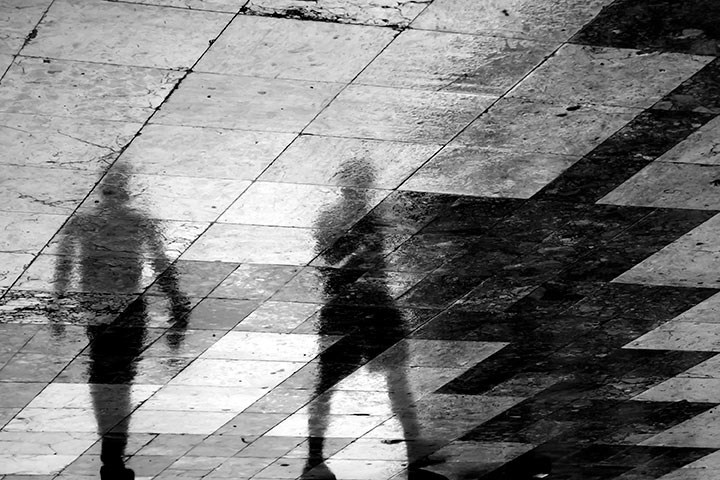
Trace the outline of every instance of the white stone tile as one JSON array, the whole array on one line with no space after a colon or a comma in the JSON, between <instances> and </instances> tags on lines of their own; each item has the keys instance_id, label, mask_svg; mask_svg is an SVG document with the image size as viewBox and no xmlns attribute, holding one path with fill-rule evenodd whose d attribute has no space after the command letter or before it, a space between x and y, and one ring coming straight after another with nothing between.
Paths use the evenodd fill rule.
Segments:
<instances>
[{"instance_id":1,"label":"white stone tile","mask_svg":"<svg viewBox=\"0 0 720 480\"><path fill-rule=\"evenodd\" d=\"M706 323L683 321L670 321L627 344L624 348L639 349L662 350L705 351L715 351L720 352L720 323Z\"/></svg>"},{"instance_id":2,"label":"white stone tile","mask_svg":"<svg viewBox=\"0 0 720 480\"><path fill-rule=\"evenodd\" d=\"M155 110L170 92L178 80L183 76L183 72L158 69L32 58L18 57L5 76L0 87L0 111L11 113L23 113L134 122L144 122Z\"/></svg>"},{"instance_id":3,"label":"white stone tile","mask_svg":"<svg viewBox=\"0 0 720 480\"><path fill-rule=\"evenodd\" d=\"M326 438L339 438L360 437L378 425L385 420L388 416L344 415L328 415L326 418L327 423L325 433L322 435ZM309 430L309 414L297 413L292 415L265 434L267 436L289 436L306 437L310 435Z\"/></svg>"},{"instance_id":4,"label":"white stone tile","mask_svg":"<svg viewBox=\"0 0 720 480\"><path fill-rule=\"evenodd\" d=\"M678 376L682 377L706 379L720 379L720 355L715 355L707 360L698 364L682 373Z\"/></svg>"},{"instance_id":5,"label":"white stone tile","mask_svg":"<svg viewBox=\"0 0 720 480\"><path fill-rule=\"evenodd\" d=\"M142 406L138 411L155 410L159 416L169 411L239 412L243 411L266 393L263 389L258 388L215 386L209 386L169 385L163 387L158 391L146 402Z\"/></svg>"},{"instance_id":6,"label":"white stone tile","mask_svg":"<svg viewBox=\"0 0 720 480\"><path fill-rule=\"evenodd\" d=\"M0 252L0 288L9 287L20 275L33 259L33 254L24 254Z\"/></svg>"},{"instance_id":7,"label":"white stone tile","mask_svg":"<svg viewBox=\"0 0 720 480\"><path fill-rule=\"evenodd\" d=\"M95 402L113 403L113 399L119 396L129 395L130 401L130 409L134 408L145 401L159 389L160 385L119 385L56 383L51 383L28 404L27 408L62 409L92 409Z\"/></svg>"},{"instance_id":8,"label":"white stone tile","mask_svg":"<svg viewBox=\"0 0 720 480\"><path fill-rule=\"evenodd\" d=\"M550 41L565 41L600 12L603 6L610 4L612 0L593 0L581 2L570 0L492 0L479 3L475 0L435 0L412 24L413 28L493 35L504 37L538 39Z\"/></svg>"},{"instance_id":9,"label":"white stone tile","mask_svg":"<svg viewBox=\"0 0 720 480\"><path fill-rule=\"evenodd\" d=\"M135 3L168 7L174 7L195 10L203 10L232 13L237 13L244 3L244 0L124 0L125 3Z\"/></svg>"},{"instance_id":10,"label":"white stone tile","mask_svg":"<svg viewBox=\"0 0 720 480\"><path fill-rule=\"evenodd\" d=\"M316 239L313 230L297 228L226 224L214 224L182 255L181 260L223 261L245 263L287 265L304 265L311 261L317 254L315 249Z\"/></svg>"},{"instance_id":11,"label":"white stone tile","mask_svg":"<svg viewBox=\"0 0 720 480\"><path fill-rule=\"evenodd\" d=\"M328 467L334 474L340 478L351 480L375 480L381 478L388 478L398 473L407 466L407 462L400 461L378 460L362 460L340 459L331 458L326 463Z\"/></svg>"},{"instance_id":12,"label":"white stone tile","mask_svg":"<svg viewBox=\"0 0 720 480\"><path fill-rule=\"evenodd\" d=\"M98 120L88 120L77 118L60 118L37 115L11 114L0 114L0 141L5 147L0 153L0 164L64 168L90 171L100 173L116 158L122 148L133 139L136 132L140 130L141 124L137 123L114 122Z\"/></svg>"},{"instance_id":13,"label":"white stone tile","mask_svg":"<svg viewBox=\"0 0 720 480\"><path fill-rule=\"evenodd\" d=\"M139 174L148 174L241 180L254 180L295 138L294 134L243 131L208 128L158 125L150 125L143 129L142 134L136 138L118 161L118 164L125 164L129 170Z\"/></svg>"},{"instance_id":14,"label":"white stone tile","mask_svg":"<svg viewBox=\"0 0 720 480\"><path fill-rule=\"evenodd\" d=\"M720 294L716 294L674 318L674 322L683 321L701 323L720 323Z\"/></svg>"},{"instance_id":15,"label":"white stone tile","mask_svg":"<svg viewBox=\"0 0 720 480\"><path fill-rule=\"evenodd\" d=\"M49 242L66 219L66 215L55 215L32 213L3 212L0 216L0 231L2 235L0 239L0 252L36 254Z\"/></svg>"},{"instance_id":16,"label":"white stone tile","mask_svg":"<svg viewBox=\"0 0 720 480\"><path fill-rule=\"evenodd\" d=\"M89 173L57 168L44 168L7 165L2 167L3 174L0 178L0 209L5 211L26 212L49 214L69 214L75 209L97 181L97 177Z\"/></svg>"},{"instance_id":17,"label":"white stone tile","mask_svg":"<svg viewBox=\"0 0 720 480\"><path fill-rule=\"evenodd\" d=\"M88 433L97 431L98 428L94 412L92 408L30 408L26 407L10 422L4 428L5 431L55 432L84 432ZM118 417L115 421L119 421L123 417Z\"/></svg>"},{"instance_id":18,"label":"white stone tile","mask_svg":"<svg viewBox=\"0 0 720 480\"><path fill-rule=\"evenodd\" d=\"M695 447L702 448L720 448L720 408L715 407L650 438L642 442L641 445L654 446L665 446L691 448Z\"/></svg>"},{"instance_id":19,"label":"white stone tile","mask_svg":"<svg viewBox=\"0 0 720 480\"><path fill-rule=\"evenodd\" d=\"M0 446L5 454L22 455L79 455L86 450L97 441L97 435L94 433L54 432L14 432L2 431L0 434Z\"/></svg>"},{"instance_id":20,"label":"white stone tile","mask_svg":"<svg viewBox=\"0 0 720 480\"><path fill-rule=\"evenodd\" d=\"M348 83L393 39L396 33L392 29L354 25L342 25L326 22L312 22L268 17L238 16L215 42L196 67L195 71L250 76Z\"/></svg>"},{"instance_id":21,"label":"white stone tile","mask_svg":"<svg viewBox=\"0 0 720 480\"><path fill-rule=\"evenodd\" d=\"M686 401L691 402L720 403L720 379L689 377L675 377L667 380L634 397L633 400L646 401L673 402Z\"/></svg>"},{"instance_id":22,"label":"white stone tile","mask_svg":"<svg viewBox=\"0 0 720 480\"><path fill-rule=\"evenodd\" d=\"M515 98L503 98L475 121L448 145L482 148L493 148L509 150L516 152L537 152L581 156L587 154L639 114L640 110L631 108L584 105L575 105L567 103L550 104Z\"/></svg>"},{"instance_id":23,"label":"white stone tile","mask_svg":"<svg viewBox=\"0 0 720 480\"><path fill-rule=\"evenodd\" d=\"M641 108L647 108L694 74L709 62L712 58L673 53L640 53L636 50L586 46L567 44L510 91L509 96L525 98L553 103L586 103ZM639 83L638 78L644 79Z\"/></svg>"},{"instance_id":24,"label":"white stone tile","mask_svg":"<svg viewBox=\"0 0 720 480\"><path fill-rule=\"evenodd\" d=\"M305 362L252 360L206 358L202 357L195 360L171 381L170 385L233 387L239 387L256 390L261 389L267 393L288 378L303 366Z\"/></svg>"},{"instance_id":25,"label":"white stone tile","mask_svg":"<svg viewBox=\"0 0 720 480\"><path fill-rule=\"evenodd\" d=\"M237 412L170 411L165 411L161 414L152 410L138 410L130 419L129 431L133 433L180 434L211 434L233 418Z\"/></svg>"},{"instance_id":26,"label":"white stone tile","mask_svg":"<svg viewBox=\"0 0 720 480\"><path fill-rule=\"evenodd\" d=\"M0 74L4 74L5 71L9 68L13 61L14 57L10 54L0 53Z\"/></svg>"},{"instance_id":27,"label":"white stone tile","mask_svg":"<svg viewBox=\"0 0 720 480\"><path fill-rule=\"evenodd\" d=\"M553 44L495 37L415 30L404 30L360 75L354 83L402 88L410 88L501 95L529 72L556 48Z\"/></svg>"},{"instance_id":28,"label":"white stone tile","mask_svg":"<svg viewBox=\"0 0 720 480\"><path fill-rule=\"evenodd\" d=\"M436 152L441 146L399 142L303 135L295 140L270 166L259 179L266 181L377 188L395 188Z\"/></svg>"},{"instance_id":29,"label":"white stone tile","mask_svg":"<svg viewBox=\"0 0 720 480\"><path fill-rule=\"evenodd\" d=\"M455 93L445 92L433 92L372 86L350 85L307 127L307 133L322 135L404 141L422 143L442 143L447 141L473 120L495 100L494 96Z\"/></svg>"},{"instance_id":30,"label":"white stone tile","mask_svg":"<svg viewBox=\"0 0 720 480\"><path fill-rule=\"evenodd\" d=\"M30 455L26 454L0 454L0 474L9 475L50 475L58 473L77 459L78 455L48 454L34 454Z\"/></svg>"},{"instance_id":31,"label":"white stone tile","mask_svg":"<svg viewBox=\"0 0 720 480\"><path fill-rule=\"evenodd\" d=\"M706 165L720 165L720 117L717 117L710 121L657 159L657 161L665 162L688 163Z\"/></svg>"},{"instance_id":32,"label":"white stone tile","mask_svg":"<svg viewBox=\"0 0 720 480\"><path fill-rule=\"evenodd\" d=\"M720 287L720 251L714 250L702 250L695 247L679 244L671 244L616 278L612 281L623 283L688 287L699 287L716 288Z\"/></svg>"},{"instance_id":33,"label":"white stone tile","mask_svg":"<svg viewBox=\"0 0 720 480\"><path fill-rule=\"evenodd\" d=\"M342 87L341 83L313 82L279 79L267 79L204 73L190 73L178 89L162 107L152 122L167 125L201 126L277 132L299 132L323 109Z\"/></svg>"},{"instance_id":34,"label":"white stone tile","mask_svg":"<svg viewBox=\"0 0 720 480\"><path fill-rule=\"evenodd\" d=\"M335 341L328 337L320 337L316 335L292 334L283 334L268 332L247 332L233 331L228 333L219 340L203 354L202 358L246 360L260 360L294 362L308 362Z\"/></svg>"},{"instance_id":35,"label":"white stone tile","mask_svg":"<svg viewBox=\"0 0 720 480\"><path fill-rule=\"evenodd\" d=\"M506 198L529 198L557 177L580 157L545 153L525 153L494 149L467 147L446 147L401 185L400 189L407 190Z\"/></svg>"},{"instance_id":36,"label":"white stone tile","mask_svg":"<svg viewBox=\"0 0 720 480\"><path fill-rule=\"evenodd\" d=\"M631 178L601 199L599 203L618 205L645 206L668 208L681 208L707 210L720 210L720 186L713 184L720 179L720 165L706 165L687 163L674 163L657 161L651 163Z\"/></svg>"},{"instance_id":37,"label":"white stone tile","mask_svg":"<svg viewBox=\"0 0 720 480\"><path fill-rule=\"evenodd\" d=\"M37 36L26 45L22 53L25 55L83 61L164 68L187 68L193 65L207 48L210 41L216 38L222 29L233 18L230 14L158 7L154 6L107 2L100 0L55 0L37 29Z\"/></svg>"},{"instance_id":38,"label":"white stone tile","mask_svg":"<svg viewBox=\"0 0 720 480\"><path fill-rule=\"evenodd\" d=\"M43 14L53 1L51 0L4 0L0 4L0 53L17 54L28 35L40 20Z\"/></svg>"},{"instance_id":39,"label":"white stone tile","mask_svg":"<svg viewBox=\"0 0 720 480\"><path fill-rule=\"evenodd\" d=\"M110 191L117 195L125 195L129 197L125 205L115 207L109 206L106 214L120 211L124 208L140 213L147 218L202 222L213 221L250 185L250 181L215 178L199 178L176 176L137 174L114 169L92 192L80 208L80 212L88 213L103 207L104 199Z\"/></svg>"},{"instance_id":40,"label":"white stone tile","mask_svg":"<svg viewBox=\"0 0 720 480\"><path fill-rule=\"evenodd\" d=\"M342 232L357 221L389 194L387 190L356 189L347 187L341 187L262 182L256 182L220 217L219 222L290 227L313 228Z\"/></svg>"}]
</instances>

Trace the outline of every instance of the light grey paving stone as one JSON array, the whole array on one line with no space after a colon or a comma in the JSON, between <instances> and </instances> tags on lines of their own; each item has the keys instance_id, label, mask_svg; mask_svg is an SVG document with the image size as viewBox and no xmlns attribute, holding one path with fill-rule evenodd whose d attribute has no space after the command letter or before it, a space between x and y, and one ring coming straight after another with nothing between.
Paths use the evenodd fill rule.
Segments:
<instances>
[{"instance_id":1,"label":"light grey paving stone","mask_svg":"<svg viewBox=\"0 0 720 480\"><path fill-rule=\"evenodd\" d=\"M269 167L259 179L267 181L374 188L395 188L440 149L440 145L428 145L400 142L303 135L295 140Z\"/></svg>"},{"instance_id":2,"label":"light grey paving stone","mask_svg":"<svg viewBox=\"0 0 720 480\"><path fill-rule=\"evenodd\" d=\"M610 4L613 0L594 0L583 2L578 2L571 0L495 0L478 3L474 0L435 0L411 25L415 28L501 36L505 37L542 40L560 42L567 40L581 27L597 15L604 6Z\"/></svg>"},{"instance_id":3,"label":"light grey paving stone","mask_svg":"<svg viewBox=\"0 0 720 480\"><path fill-rule=\"evenodd\" d=\"M196 67L195 71L250 76L348 83L397 35L393 30L359 25L342 25L325 22L316 22L248 16L238 16L215 42ZM245 54L238 55L239 50Z\"/></svg>"},{"instance_id":4,"label":"light grey paving stone","mask_svg":"<svg viewBox=\"0 0 720 480\"><path fill-rule=\"evenodd\" d=\"M382 140L394 140L421 143L442 143L447 141L473 120L496 99L492 96L464 94L444 92L430 92L407 89L354 85L349 85L308 127L306 133L332 136L368 138Z\"/></svg>"},{"instance_id":5,"label":"light grey paving stone","mask_svg":"<svg viewBox=\"0 0 720 480\"><path fill-rule=\"evenodd\" d=\"M191 73L153 119L153 123L169 125L199 126L277 132L299 132L326 106L342 87L342 84L278 79L269 79L202 73Z\"/></svg>"},{"instance_id":6,"label":"light grey paving stone","mask_svg":"<svg viewBox=\"0 0 720 480\"><path fill-rule=\"evenodd\" d=\"M295 134L244 131L211 128L155 125L148 125L123 154L117 163L138 174L147 174L209 178L222 178L236 180L254 180L295 138Z\"/></svg>"},{"instance_id":7,"label":"light grey paving stone","mask_svg":"<svg viewBox=\"0 0 720 480\"><path fill-rule=\"evenodd\" d=\"M210 41L215 39L232 18L230 14L186 10L173 8L164 8L147 5L108 2L100 0L55 0L37 29L37 34L22 50L23 55L73 60L164 68L187 68L193 65L207 48ZM192 29L192 36L186 33Z\"/></svg>"},{"instance_id":8,"label":"light grey paving stone","mask_svg":"<svg viewBox=\"0 0 720 480\"><path fill-rule=\"evenodd\" d=\"M27 37L40 20L43 14L53 1L51 0L4 0L0 5L0 53L15 54L19 51Z\"/></svg>"},{"instance_id":9,"label":"light grey paving stone","mask_svg":"<svg viewBox=\"0 0 720 480\"><path fill-rule=\"evenodd\" d=\"M588 153L639 114L641 110L632 108L583 105L568 103L551 104L515 98L503 98L477 119L453 141L448 146L482 147L504 149L516 152L535 152L582 156Z\"/></svg>"},{"instance_id":10,"label":"light grey paving stone","mask_svg":"<svg viewBox=\"0 0 720 480\"><path fill-rule=\"evenodd\" d=\"M586 103L641 108L648 108L711 61L712 57L691 56L686 54L653 52L645 53L634 50L566 44L509 92L509 96L518 97L553 103Z\"/></svg>"},{"instance_id":11,"label":"light grey paving stone","mask_svg":"<svg viewBox=\"0 0 720 480\"><path fill-rule=\"evenodd\" d=\"M291 227L312 228L342 232L364 216L370 210L387 196L390 192L386 190L367 189L267 182L255 182L220 218L218 222Z\"/></svg>"},{"instance_id":12,"label":"light grey paving stone","mask_svg":"<svg viewBox=\"0 0 720 480\"><path fill-rule=\"evenodd\" d=\"M89 173L57 168L45 168L3 165L3 174L0 178L0 208L5 211L41 213L46 214L69 214L75 209L97 181L95 175Z\"/></svg>"},{"instance_id":13,"label":"light grey paving stone","mask_svg":"<svg viewBox=\"0 0 720 480\"><path fill-rule=\"evenodd\" d=\"M720 165L704 165L700 164L661 162L657 161L650 164L600 200L599 203L617 205L647 206L669 208L678 208L708 210L720 210Z\"/></svg>"},{"instance_id":14,"label":"light grey paving stone","mask_svg":"<svg viewBox=\"0 0 720 480\"><path fill-rule=\"evenodd\" d=\"M400 189L407 190L506 198L529 198L538 191L557 177L577 160L578 156L559 155L546 153L526 153L484 148L460 147L446 147L401 185Z\"/></svg>"},{"instance_id":15,"label":"light grey paving stone","mask_svg":"<svg viewBox=\"0 0 720 480\"><path fill-rule=\"evenodd\" d=\"M24 113L77 118L85 118L137 122L144 122L162 102L183 75L180 71L80 62L18 57L5 76L0 87L0 111L8 113Z\"/></svg>"},{"instance_id":16,"label":"light grey paving stone","mask_svg":"<svg viewBox=\"0 0 720 480\"><path fill-rule=\"evenodd\" d=\"M698 130L657 159L657 161L665 162L686 163L705 165L720 165L720 116L710 121Z\"/></svg>"},{"instance_id":17,"label":"light grey paving stone","mask_svg":"<svg viewBox=\"0 0 720 480\"><path fill-rule=\"evenodd\" d=\"M143 124L74 118L52 117L41 115L2 113L0 117L0 141L4 146L0 156L0 164L64 168L89 171L101 174L117 156L122 148L129 143L140 129Z\"/></svg>"},{"instance_id":18,"label":"light grey paving stone","mask_svg":"<svg viewBox=\"0 0 720 480\"><path fill-rule=\"evenodd\" d=\"M553 44L495 37L416 30L405 30L360 74L355 83L403 88L411 88L472 93L502 94L522 78L556 48Z\"/></svg>"}]
</instances>

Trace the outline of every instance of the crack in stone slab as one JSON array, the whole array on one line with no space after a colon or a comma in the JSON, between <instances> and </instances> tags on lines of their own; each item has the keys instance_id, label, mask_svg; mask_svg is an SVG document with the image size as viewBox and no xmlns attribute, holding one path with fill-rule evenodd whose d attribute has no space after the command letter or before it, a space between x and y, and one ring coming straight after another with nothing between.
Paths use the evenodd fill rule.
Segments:
<instances>
[{"instance_id":1,"label":"crack in stone slab","mask_svg":"<svg viewBox=\"0 0 720 480\"><path fill-rule=\"evenodd\" d=\"M254 15L351 24L361 24L405 29L422 11L432 0L251 0L242 8L241 13L248 15Z\"/></svg>"}]
</instances>

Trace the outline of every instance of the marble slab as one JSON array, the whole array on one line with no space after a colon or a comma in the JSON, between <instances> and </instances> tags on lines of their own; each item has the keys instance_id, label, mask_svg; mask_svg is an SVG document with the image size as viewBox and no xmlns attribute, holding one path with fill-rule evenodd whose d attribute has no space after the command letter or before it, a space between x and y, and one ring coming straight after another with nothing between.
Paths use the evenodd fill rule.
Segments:
<instances>
[{"instance_id":1,"label":"marble slab","mask_svg":"<svg viewBox=\"0 0 720 480\"><path fill-rule=\"evenodd\" d=\"M469 195L487 197L514 198L529 198L557 177L576 161L579 157L541 153L521 153L487 148L455 147L449 146L442 150L401 185L400 189L407 190Z\"/></svg>"},{"instance_id":2,"label":"marble slab","mask_svg":"<svg viewBox=\"0 0 720 480\"><path fill-rule=\"evenodd\" d=\"M395 188L434 154L438 151L440 145L429 145L400 142L317 136L313 135L301 135L268 167L259 180L278 182L373 188Z\"/></svg>"},{"instance_id":3,"label":"marble slab","mask_svg":"<svg viewBox=\"0 0 720 480\"><path fill-rule=\"evenodd\" d=\"M658 158L657 161L663 162L686 163L705 165L720 165L720 118L715 118L706 124Z\"/></svg>"},{"instance_id":4,"label":"marble slab","mask_svg":"<svg viewBox=\"0 0 720 480\"><path fill-rule=\"evenodd\" d=\"M64 215L52 215L35 213L13 212L3 212L0 216L0 230L3 234L0 238L0 252L34 254L39 252L52 237L67 219Z\"/></svg>"},{"instance_id":5,"label":"marble slab","mask_svg":"<svg viewBox=\"0 0 720 480\"><path fill-rule=\"evenodd\" d=\"M0 199L1 209L5 211L40 213L45 214L69 214L77 207L97 180L96 176L89 173L57 168L42 168L26 166L2 165L3 174L0 178Z\"/></svg>"},{"instance_id":6,"label":"marble slab","mask_svg":"<svg viewBox=\"0 0 720 480\"><path fill-rule=\"evenodd\" d=\"M232 18L230 14L161 7L94 0L55 0L37 27L37 34L23 49L23 55L71 60L164 68L190 68L207 48L208 42L215 39ZM194 34L187 35L189 28ZM181 43L183 48L175 48Z\"/></svg>"},{"instance_id":7,"label":"marble slab","mask_svg":"<svg viewBox=\"0 0 720 480\"><path fill-rule=\"evenodd\" d=\"M26 38L40 20L43 14L51 4L53 0L5 0L0 5L0 53L15 54L19 52Z\"/></svg>"},{"instance_id":8,"label":"marble slab","mask_svg":"<svg viewBox=\"0 0 720 480\"><path fill-rule=\"evenodd\" d=\"M194 71L260 77L348 83L397 35L393 30L359 25L342 25L326 22L311 22L288 19L238 16L215 42L197 65ZM244 55L238 55L238 51L243 51Z\"/></svg>"},{"instance_id":9,"label":"marble slab","mask_svg":"<svg viewBox=\"0 0 720 480\"><path fill-rule=\"evenodd\" d=\"M340 233L347 229L387 196L389 191L384 190L356 189L348 187L339 187L263 182L255 182L240 197L218 220L218 222L308 228L317 228L326 231Z\"/></svg>"},{"instance_id":10,"label":"marble slab","mask_svg":"<svg viewBox=\"0 0 720 480\"><path fill-rule=\"evenodd\" d=\"M317 254L315 250L316 241L313 230L301 228L247 225L225 224L214 224L206 231L204 235L187 250L181 258L187 260L220 261L244 263L285 265L302 265L311 261Z\"/></svg>"},{"instance_id":11,"label":"marble slab","mask_svg":"<svg viewBox=\"0 0 720 480\"><path fill-rule=\"evenodd\" d=\"M0 111L8 113L24 113L67 117L112 120L132 122L144 122L162 102L182 76L183 72L148 68L23 57L18 57L5 75L0 90Z\"/></svg>"},{"instance_id":12,"label":"marble slab","mask_svg":"<svg viewBox=\"0 0 720 480\"><path fill-rule=\"evenodd\" d=\"M0 252L0 281L0 292L4 293L6 287L11 286L33 259L35 255L29 254Z\"/></svg>"},{"instance_id":13,"label":"marble slab","mask_svg":"<svg viewBox=\"0 0 720 480\"><path fill-rule=\"evenodd\" d=\"M567 40L577 30L596 15L606 5L610 4L612 0L595 0L584 2L577 2L569 0L491 0L479 4L474 0L435 0L412 24L413 28L489 35L504 37L560 42Z\"/></svg>"},{"instance_id":14,"label":"marble slab","mask_svg":"<svg viewBox=\"0 0 720 480\"><path fill-rule=\"evenodd\" d=\"M259 132L211 128L162 125L148 125L118 160L118 164L138 174L145 174L229 179L236 180L254 180L295 138L294 134Z\"/></svg>"},{"instance_id":15,"label":"marble slab","mask_svg":"<svg viewBox=\"0 0 720 480\"><path fill-rule=\"evenodd\" d=\"M711 61L712 57L694 56L674 53L640 52L630 49L605 48L566 44L510 91L509 96L553 103L586 103L641 108L648 108ZM638 82L637 78L643 78L643 82Z\"/></svg>"},{"instance_id":16,"label":"marble slab","mask_svg":"<svg viewBox=\"0 0 720 480\"><path fill-rule=\"evenodd\" d=\"M720 210L720 165L710 165L691 163L677 163L656 161L647 166L614 190L601 199L598 203L617 205L638 206L708 210Z\"/></svg>"},{"instance_id":17,"label":"marble slab","mask_svg":"<svg viewBox=\"0 0 720 480\"><path fill-rule=\"evenodd\" d=\"M198 178L179 176L153 175L126 173L118 166L92 191L78 210L84 214L120 213L133 212L149 219L180 220L202 222L213 221L250 185L250 181L219 178L204 178L201 182ZM116 204L112 203L111 195L128 198Z\"/></svg>"},{"instance_id":18,"label":"marble slab","mask_svg":"<svg viewBox=\"0 0 720 480\"><path fill-rule=\"evenodd\" d=\"M117 158L121 149L131 141L142 125L138 123L133 123L54 117L38 115L3 113L0 117L0 142L5 146L0 153L0 164L46 167L66 168L101 173Z\"/></svg>"},{"instance_id":19,"label":"marble slab","mask_svg":"<svg viewBox=\"0 0 720 480\"><path fill-rule=\"evenodd\" d=\"M641 113L639 109L572 104L565 102L557 104L551 104L515 98L503 98L471 124L456 138L451 141L449 146L457 146L506 149L516 152L534 152L581 156L587 154Z\"/></svg>"},{"instance_id":20,"label":"marble slab","mask_svg":"<svg viewBox=\"0 0 720 480\"><path fill-rule=\"evenodd\" d=\"M341 84L278 79L266 79L203 73L191 73L182 83L179 89L162 107L153 119L153 123L168 125L195 126L278 132L299 132L319 113L342 88Z\"/></svg>"},{"instance_id":21,"label":"marble slab","mask_svg":"<svg viewBox=\"0 0 720 480\"><path fill-rule=\"evenodd\" d=\"M415 30L405 30L360 74L354 83L401 88L410 88L501 95L529 72L556 48L551 44L495 37Z\"/></svg>"},{"instance_id":22,"label":"marble slab","mask_svg":"<svg viewBox=\"0 0 720 480\"><path fill-rule=\"evenodd\" d=\"M392 140L421 143L442 143L447 141L478 116L495 98L491 96L440 92L431 92L370 86L350 85L307 127L306 133L333 136L368 138L382 140Z\"/></svg>"}]
</instances>

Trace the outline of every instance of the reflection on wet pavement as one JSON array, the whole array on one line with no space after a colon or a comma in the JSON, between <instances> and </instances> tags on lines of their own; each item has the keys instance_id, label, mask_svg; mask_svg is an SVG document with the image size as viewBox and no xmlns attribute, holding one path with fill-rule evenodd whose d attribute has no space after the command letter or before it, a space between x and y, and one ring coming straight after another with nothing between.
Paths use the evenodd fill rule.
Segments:
<instances>
[{"instance_id":1,"label":"reflection on wet pavement","mask_svg":"<svg viewBox=\"0 0 720 480\"><path fill-rule=\"evenodd\" d=\"M720 112L719 10L713 2L518 0L367 1L235 0L7 0L0 7L0 344L0 480L92 479L515 480L703 480L720 476L719 330L717 116Z\"/></svg>"}]
</instances>

